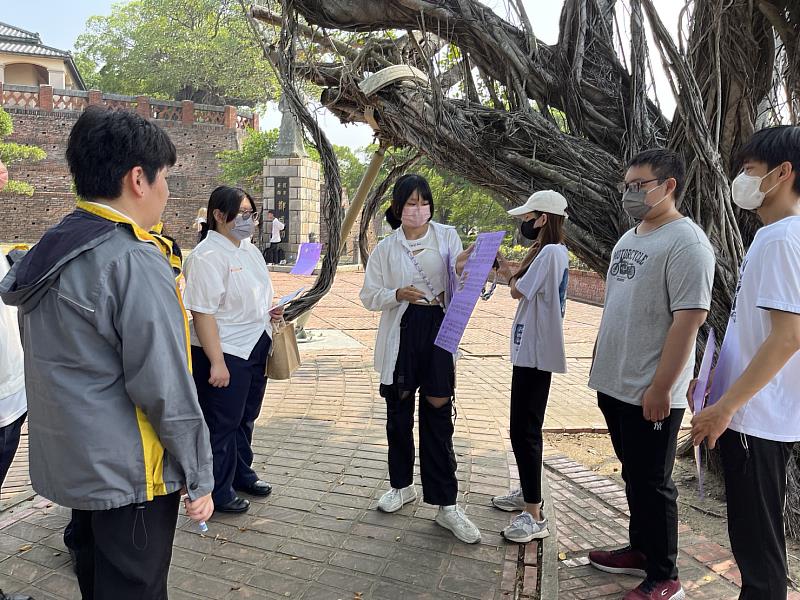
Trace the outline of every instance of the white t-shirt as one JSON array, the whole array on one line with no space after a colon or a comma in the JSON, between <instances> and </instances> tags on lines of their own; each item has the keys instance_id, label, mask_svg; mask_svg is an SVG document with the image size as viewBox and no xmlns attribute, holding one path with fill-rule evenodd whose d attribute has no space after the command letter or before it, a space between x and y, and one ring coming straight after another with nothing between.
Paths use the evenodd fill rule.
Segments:
<instances>
[{"instance_id":1,"label":"white t-shirt","mask_svg":"<svg viewBox=\"0 0 800 600\"><path fill-rule=\"evenodd\" d=\"M406 240L408 247L414 254L414 258L431 284L430 287L418 269L414 266L415 273L412 285L426 295L426 299L430 301L437 297L444 292L446 281L446 272L444 260L440 254L438 241L433 227L429 227L427 233L421 238L417 240Z\"/></svg>"},{"instance_id":2,"label":"white t-shirt","mask_svg":"<svg viewBox=\"0 0 800 600\"><path fill-rule=\"evenodd\" d=\"M563 320L565 312L569 267L569 254L564 244L548 244L542 248L526 272L516 283L516 288L524 297L520 299L512 327L511 342L511 361L514 366L533 368L554 373L566 373L566 363L563 332Z\"/></svg>"},{"instance_id":3,"label":"white t-shirt","mask_svg":"<svg viewBox=\"0 0 800 600\"><path fill-rule=\"evenodd\" d=\"M15 421L26 412L27 408L25 389L23 351L20 339L19 326L17 316L17 308L5 305L0 299L0 428ZM0 280L4 277L9 270L9 264L5 255L0 251Z\"/></svg>"},{"instance_id":4,"label":"white t-shirt","mask_svg":"<svg viewBox=\"0 0 800 600\"><path fill-rule=\"evenodd\" d=\"M271 232L270 243L278 243L281 241L281 237L280 232L284 230L285 226L277 217L273 219Z\"/></svg>"},{"instance_id":5,"label":"white t-shirt","mask_svg":"<svg viewBox=\"0 0 800 600\"><path fill-rule=\"evenodd\" d=\"M711 399L716 401L743 373L771 331L770 310L800 314L800 217L790 217L759 229L741 267L738 286L727 329L715 372ZM796 353L770 382L734 415L729 427L735 431L770 440L787 442L800 440L800 353Z\"/></svg>"},{"instance_id":6,"label":"white t-shirt","mask_svg":"<svg viewBox=\"0 0 800 600\"><path fill-rule=\"evenodd\" d=\"M184 272L186 283L184 302L187 310L213 315L217 323L223 352L242 358L247 359L264 331L272 335L269 312L273 302L274 293L268 269L259 249L248 240L243 240L238 247L216 231L209 231L206 239L199 243L185 261ZM191 344L201 346L192 322L191 329Z\"/></svg>"}]
</instances>

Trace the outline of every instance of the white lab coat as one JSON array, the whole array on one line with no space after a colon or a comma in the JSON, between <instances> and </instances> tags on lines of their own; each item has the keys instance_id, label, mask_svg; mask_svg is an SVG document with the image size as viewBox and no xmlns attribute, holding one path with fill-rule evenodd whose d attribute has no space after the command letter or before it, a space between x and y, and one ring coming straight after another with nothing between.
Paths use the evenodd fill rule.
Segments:
<instances>
[{"instance_id":1,"label":"white lab coat","mask_svg":"<svg viewBox=\"0 0 800 600\"><path fill-rule=\"evenodd\" d=\"M360 294L361 303L370 311L381 311L381 316L374 350L374 368L380 375L380 382L385 385L392 385L400 342L400 322L409 304L405 301L399 303L396 298L396 290L411 285L417 270L407 254L409 249L401 226L378 244L368 260L364 284ZM445 272L454 272L456 259L463 250L463 245L454 227L430 222L436 237L440 254L445 261L449 256L450 263ZM446 285L445 304L450 303Z\"/></svg>"}]
</instances>

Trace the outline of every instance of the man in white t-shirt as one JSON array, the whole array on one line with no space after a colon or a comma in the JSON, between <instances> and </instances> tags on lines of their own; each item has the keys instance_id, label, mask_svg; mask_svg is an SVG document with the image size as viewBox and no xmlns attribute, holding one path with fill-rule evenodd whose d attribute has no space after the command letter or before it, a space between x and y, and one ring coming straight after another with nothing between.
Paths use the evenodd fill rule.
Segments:
<instances>
[{"instance_id":1,"label":"man in white t-shirt","mask_svg":"<svg viewBox=\"0 0 800 600\"><path fill-rule=\"evenodd\" d=\"M270 234L270 245L265 256L267 264L277 264L281 259L280 255L281 251L279 245L281 242L281 232L285 229L285 225L276 216L273 210L268 210L266 219Z\"/></svg>"},{"instance_id":2,"label":"man in white t-shirt","mask_svg":"<svg viewBox=\"0 0 800 600\"><path fill-rule=\"evenodd\" d=\"M744 259L724 341L717 364L709 400L712 405L693 417L692 437L696 446L706 439L711 449L719 442L725 474L729 533L733 553L742 575L741 599L785 600L787 596L787 563L783 515L786 499L787 466L795 443L800 437L800 239L800 126L784 126L760 130L741 150L743 169L732 184L733 201L741 208L755 211L764 225L757 233Z\"/></svg>"}]
</instances>

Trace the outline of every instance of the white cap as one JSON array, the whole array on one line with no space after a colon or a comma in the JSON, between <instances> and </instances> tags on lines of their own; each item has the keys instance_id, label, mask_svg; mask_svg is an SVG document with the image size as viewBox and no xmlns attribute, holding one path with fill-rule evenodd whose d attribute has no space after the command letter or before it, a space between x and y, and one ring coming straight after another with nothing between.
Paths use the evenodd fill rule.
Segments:
<instances>
[{"instance_id":1,"label":"white cap","mask_svg":"<svg viewBox=\"0 0 800 600\"><path fill-rule=\"evenodd\" d=\"M563 195L553 190L542 190L536 192L530 196L525 204L521 206L508 211L508 215L519 216L533 212L549 213L566 217L567 201Z\"/></svg>"}]
</instances>

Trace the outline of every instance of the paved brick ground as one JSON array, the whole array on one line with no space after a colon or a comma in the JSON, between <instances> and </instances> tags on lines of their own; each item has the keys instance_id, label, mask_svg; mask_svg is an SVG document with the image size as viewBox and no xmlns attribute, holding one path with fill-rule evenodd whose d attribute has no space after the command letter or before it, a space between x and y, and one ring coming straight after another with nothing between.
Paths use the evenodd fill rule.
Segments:
<instances>
[{"instance_id":1,"label":"paved brick ground","mask_svg":"<svg viewBox=\"0 0 800 600\"><path fill-rule=\"evenodd\" d=\"M249 515L214 517L207 537L198 534L195 526L182 518L177 531L171 580L171 598L318 598L322 599L475 598L536 597L542 553L555 550L553 540L521 547L505 545L498 533L509 517L490 508L490 496L507 490L516 476L507 436L510 377L506 343L515 304L501 292L488 303L481 303L464 342L464 356L458 367L459 384L455 444L459 462L459 500L483 532L482 544L465 547L433 523L435 509L418 501L389 516L372 509L386 486L384 402L377 396L377 376L370 367L377 317L362 310L357 298L361 275L341 274L333 291L315 311L308 328L343 330L362 345L345 349L304 346L304 363L291 382L270 382L255 436L255 466L276 488L267 501L255 499ZM616 598L635 583L603 576L584 564L588 547L620 544L625 527L619 487L558 456L549 456L547 468L560 527L559 548L564 554L559 574L563 598ZM80 597L61 538L68 512L38 497L0 514L0 586L7 591L25 589L40 599ZM602 426L602 418L585 384L592 343L601 311L595 307L570 303L566 321L570 375L556 377L546 424L551 430L589 430ZM722 549L683 529L681 566L697 587L691 598L734 598L730 557ZM297 288L299 278L276 273L274 280L280 293ZM15 469L25 471L23 452Z\"/></svg>"}]
</instances>

